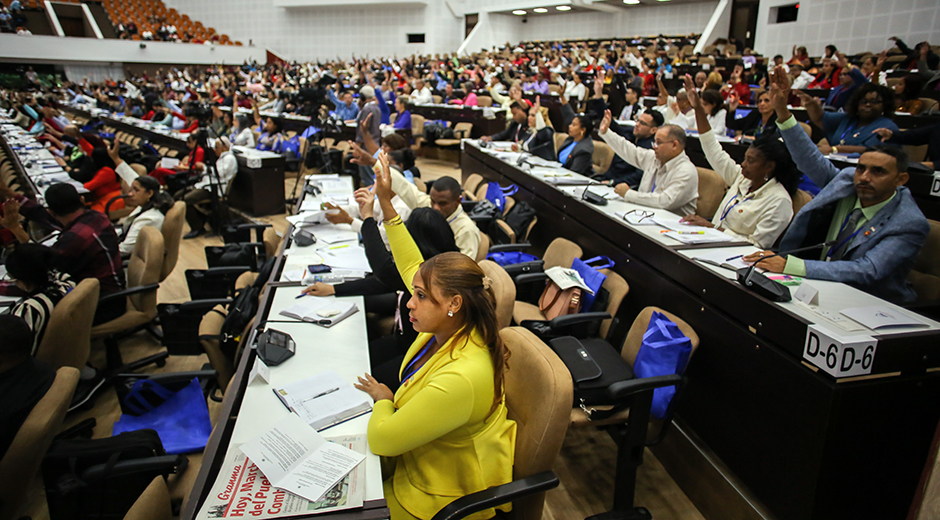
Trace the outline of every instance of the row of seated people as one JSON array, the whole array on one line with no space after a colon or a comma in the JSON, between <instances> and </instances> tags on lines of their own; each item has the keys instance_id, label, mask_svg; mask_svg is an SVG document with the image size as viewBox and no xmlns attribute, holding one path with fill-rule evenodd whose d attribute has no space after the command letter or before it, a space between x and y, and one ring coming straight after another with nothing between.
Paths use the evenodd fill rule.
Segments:
<instances>
[{"instance_id":1,"label":"row of seated people","mask_svg":"<svg viewBox=\"0 0 940 520\"><path fill-rule=\"evenodd\" d=\"M633 130L615 123L600 94L603 78L597 80L589 114L576 115L567 107L568 135L556 148L552 128L538 124L542 118L537 106L530 107L527 119L525 104L513 105L513 121L505 131L482 140L513 141L515 147L593 177L591 132L600 113L604 114L597 128L601 138L624 164L621 168L614 161L603 177L625 201L681 214L689 224L716 228L765 250L747 259L772 272L844 282L891 301L909 302L917 298L906 277L929 232L928 222L904 185L908 179L908 158L902 147L882 144L877 133L855 152L860 152L858 167L839 171L810 139L789 111L790 81L783 69L777 68L766 103L776 116L749 148L741 165L724 152L710 123L707 90L699 94L690 76L686 78L686 101L693 109L702 149L715 172L730 186L710 221L695 214L699 190L697 169L685 152L686 128L665 122L662 112L651 109L639 113ZM870 118L891 91L875 84L853 94L860 117ZM793 201L804 173L821 191L794 216ZM762 260L776 243L784 251L818 244L826 244L797 255L782 255ZM847 114L830 114L843 120L852 117ZM625 170L629 176L615 177Z\"/></svg>"}]
</instances>

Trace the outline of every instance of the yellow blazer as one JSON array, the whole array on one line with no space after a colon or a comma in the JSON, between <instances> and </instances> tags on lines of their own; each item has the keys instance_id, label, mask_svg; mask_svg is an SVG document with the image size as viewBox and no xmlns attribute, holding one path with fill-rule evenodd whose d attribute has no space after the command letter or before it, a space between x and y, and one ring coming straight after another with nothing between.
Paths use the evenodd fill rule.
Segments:
<instances>
[{"instance_id":1,"label":"yellow blazer","mask_svg":"<svg viewBox=\"0 0 940 520\"><path fill-rule=\"evenodd\" d=\"M473 330L468 340L448 341L396 393L393 401L383 400L375 403L368 429L368 441L373 452L381 456L396 457L392 486L397 501L416 518L429 519L443 507L459 497L511 481L515 442L516 423L508 419L504 401L491 413L494 396L494 374L490 354L478 332ZM385 225L393 255L402 277L411 292L413 278L423 260L416 244L399 218ZM431 334L420 333L406 355L402 368L431 340ZM492 517L496 512L492 509L467 517L478 520ZM499 509L509 510L509 504Z\"/></svg>"}]
</instances>

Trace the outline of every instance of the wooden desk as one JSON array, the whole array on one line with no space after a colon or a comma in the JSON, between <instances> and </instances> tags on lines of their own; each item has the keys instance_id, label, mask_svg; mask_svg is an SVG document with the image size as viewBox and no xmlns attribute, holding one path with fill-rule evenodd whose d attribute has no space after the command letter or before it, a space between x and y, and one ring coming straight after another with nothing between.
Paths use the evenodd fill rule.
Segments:
<instances>
[{"instance_id":1,"label":"wooden desk","mask_svg":"<svg viewBox=\"0 0 940 520\"><path fill-rule=\"evenodd\" d=\"M692 493L701 473L696 471L712 463L700 453L713 453L731 472L724 475L742 490L729 498L743 504L756 498L780 520L883 518L903 518L910 504L940 415L940 377L933 367L940 367L940 331L935 321L932 329L878 336L878 353L872 371L885 377L857 381L836 379L801 362L809 323L820 322L794 303L783 305L761 298L689 258L682 247L667 247L654 236L610 218L607 208L585 204L551 185L466 143L461 164L464 176L477 172L489 181L518 185L517 200L525 200L537 211L540 219L529 240L540 249L559 236L575 240L589 256L605 254L617 262L613 269L626 279L631 289L619 312L621 334L644 306L655 305L672 311L688 322L701 337L701 345L687 371L689 383L676 412L696 437L688 439L688 450L656 452L659 459L694 500L712 501L730 496L713 496L715 492ZM865 298L864 293L848 291L856 297Z\"/></svg>"},{"instance_id":2,"label":"wooden desk","mask_svg":"<svg viewBox=\"0 0 940 520\"><path fill-rule=\"evenodd\" d=\"M422 115L427 121L436 120L445 120L453 123L462 122L469 122L473 124L471 138L478 138L482 136L492 135L505 129L506 125L505 113L501 108L494 107L497 116L493 119L486 119L483 114L483 109L470 107L437 105L417 105L411 104L408 108L412 115Z\"/></svg>"}]
</instances>

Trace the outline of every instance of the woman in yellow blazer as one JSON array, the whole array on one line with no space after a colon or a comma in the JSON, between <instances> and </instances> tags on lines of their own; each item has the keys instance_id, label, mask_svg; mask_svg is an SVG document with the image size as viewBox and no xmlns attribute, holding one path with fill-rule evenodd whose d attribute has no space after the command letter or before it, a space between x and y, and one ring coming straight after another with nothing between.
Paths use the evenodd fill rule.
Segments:
<instances>
[{"instance_id":1,"label":"woman in yellow blazer","mask_svg":"<svg viewBox=\"0 0 940 520\"><path fill-rule=\"evenodd\" d=\"M375 192L382 206L389 243L399 272L412 294L408 304L409 318L419 335L407 353L400 372L402 384L395 394L368 374L359 378L358 388L368 393L375 401L368 429L368 439L371 450L380 456L394 458L394 474L383 483L392 520L429 519L439 510L457 498L511 481L516 429L516 423L508 419L503 392L503 374L508 354L499 337L491 282L476 263L461 253L443 253L425 261L391 203L392 193L387 157L383 152L376 166ZM477 520L493 517L496 510L490 509L468 517ZM359 191L357 197L371 197L367 191ZM510 504L499 508L508 511Z\"/></svg>"}]
</instances>

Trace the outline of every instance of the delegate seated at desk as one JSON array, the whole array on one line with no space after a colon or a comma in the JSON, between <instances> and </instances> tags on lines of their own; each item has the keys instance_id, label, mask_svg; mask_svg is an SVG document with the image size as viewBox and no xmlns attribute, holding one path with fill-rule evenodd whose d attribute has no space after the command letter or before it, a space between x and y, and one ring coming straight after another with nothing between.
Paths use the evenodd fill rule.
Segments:
<instances>
[{"instance_id":1,"label":"delegate seated at desk","mask_svg":"<svg viewBox=\"0 0 940 520\"><path fill-rule=\"evenodd\" d=\"M620 156L628 163L640 168L644 171L639 190L631 190L628 184L622 183L615 186L616 193L624 198L627 202L657 208L663 208L683 216L690 215L695 212L698 193L698 173L695 166L685 153L686 134L682 128L674 125L664 125L655 133L654 150L646 150L638 147L623 137L609 131L612 118L610 111L606 110L599 128L600 137Z\"/></svg>"},{"instance_id":2,"label":"delegate seated at desk","mask_svg":"<svg viewBox=\"0 0 940 520\"><path fill-rule=\"evenodd\" d=\"M784 255L762 260L770 251L752 254L744 259L770 271L811 278L842 282L889 301L906 302L914 300L916 296L906 277L927 236L929 225L907 188L903 186L908 179L906 153L900 148L885 146L867 150L859 159L857 168L847 168L840 171L819 151L798 125L786 105L789 88L782 76L782 68L778 70L771 88L781 134L799 169L824 189L800 210L782 239L780 249L785 251L827 242L832 244L800 253L801 258L795 255Z\"/></svg>"},{"instance_id":3,"label":"delegate seated at desk","mask_svg":"<svg viewBox=\"0 0 940 520\"><path fill-rule=\"evenodd\" d=\"M527 123L527 110L524 104L517 102L513 102L510 108L512 120L508 127L502 131L490 136L484 136L480 139L483 143L494 141L510 141L514 143L518 143L526 141L530 134L530 129Z\"/></svg>"},{"instance_id":4,"label":"delegate seated at desk","mask_svg":"<svg viewBox=\"0 0 940 520\"><path fill-rule=\"evenodd\" d=\"M386 227L396 265L405 284L413 295L408 302L409 318L419 335L409 349L401 366L402 385L395 394L366 373L355 387L368 393L375 401L368 429L368 445L376 455L395 458L394 475L384 482L384 494L393 520L429 519L456 498L511 481L517 423L507 418L503 381L507 352L499 337L492 282L471 258L451 252L440 254L426 261L391 204L394 195L387 158L384 153L380 157L383 166L376 176L376 192L388 221ZM488 509L469 518L486 519L495 515L495 509ZM512 505L506 504L497 508L508 511Z\"/></svg>"}]
</instances>

